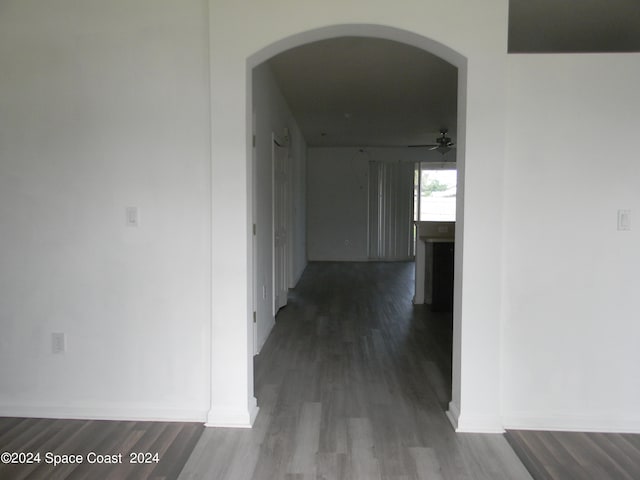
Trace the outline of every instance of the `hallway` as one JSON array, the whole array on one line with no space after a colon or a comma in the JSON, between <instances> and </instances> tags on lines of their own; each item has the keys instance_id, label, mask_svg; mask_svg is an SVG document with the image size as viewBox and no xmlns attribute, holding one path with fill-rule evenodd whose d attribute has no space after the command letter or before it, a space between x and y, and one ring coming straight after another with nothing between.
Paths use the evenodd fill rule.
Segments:
<instances>
[{"instance_id":1,"label":"hallway","mask_svg":"<svg viewBox=\"0 0 640 480\"><path fill-rule=\"evenodd\" d=\"M529 475L501 435L455 434L444 413L450 396L451 360L451 314L432 313L422 306L413 306L413 263L310 263L297 288L290 292L288 305L278 313L276 325L255 363L256 396L261 410L252 430L206 429L181 475L181 479L202 478L227 479L404 479L529 479Z\"/></svg>"}]
</instances>

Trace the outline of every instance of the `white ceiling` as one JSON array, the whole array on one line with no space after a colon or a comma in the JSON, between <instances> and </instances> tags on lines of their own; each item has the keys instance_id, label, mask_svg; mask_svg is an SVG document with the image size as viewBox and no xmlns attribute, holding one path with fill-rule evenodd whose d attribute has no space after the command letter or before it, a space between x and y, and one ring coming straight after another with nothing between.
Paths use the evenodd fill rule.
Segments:
<instances>
[{"instance_id":1,"label":"white ceiling","mask_svg":"<svg viewBox=\"0 0 640 480\"><path fill-rule=\"evenodd\" d=\"M269 61L283 93L298 122L309 145L314 146L397 146L433 143L440 129L448 127L450 136L456 139L457 68L418 48L382 39L354 37L344 37L312 43L284 52ZM565 52L640 51L640 0L510 0L509 23L509 52Z\"/></svg>"}]
</instances>

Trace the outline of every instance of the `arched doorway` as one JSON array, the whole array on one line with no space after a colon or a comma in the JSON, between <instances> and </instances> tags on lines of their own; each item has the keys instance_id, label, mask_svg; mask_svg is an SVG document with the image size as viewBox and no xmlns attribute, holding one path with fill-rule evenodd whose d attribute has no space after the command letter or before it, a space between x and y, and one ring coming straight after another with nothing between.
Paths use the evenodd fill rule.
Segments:
<instances>
[{"instance_id":1,"label":"arched doorway","mask_svg":"<svg viewBox=\"0 0 640 480\"><path fill-rule=\"evenodd\" d=\"M212 138L212 270L211 377L210 408L207 415L208 425L249 426L257 413L257 402L253 395L253 347L251 298L253 291L251 239L252 233L252 183L251 146L252 142L251 73L253 68L278 53L298 45L341 36L362 36L387 39L421 48L458 67L458 124L457 133L459 181L457 222L465 227L456 229L456 251L452 401L449 407L450 417L459 431L502 432L500 412L501 340L503 311L502 298L502 186L505 154L503 133L506 117L506 84L507 72L504 9L489 10L471 2L458 17L433 16L428 4L414 2L409 10L396 11L385 5L358 3L365 10L356 12L333 6L311 6L286 12L260 4L248 19L241 6L230 3L210 11L211 100ZM490 27L476 32L464 27L475 23L479 14ZM431 29L442 42L429 38ZM389 27L377 24L382 17ZM344 23L356 19L366 23Z\"/></svg>"},{"instance_id":2,"label":"arched doorway","mask_svg":"<svg viewBox=\"0 0 640 480\"><path fill-rule=\"evenodd\" d=\"M466 89L467 63L465 57L449 48L428 38L399 29L377 25L339 25L310 31L288 37L266 47L247 58L247 113L247 129L253 131L255 114L252 110L252 70L275 56L290 49L318 41L349 36L390 40L421 49L446 61L458 69L458 101L457 124L459 152L457 160L460 182L464 183L464 136L466 117ZM460 355L460 318L461 282L457 282L455 287L456 305L454 309L454 335L458 340L454 340L452 392L452 399L449 416L455 424L457 417L457 408L460 390L460 363L457 359ZM463 244L460 237L456 243L456 255L458 271L462 271L462 250ZM464 218L464 200L459 198L457 217L462 222ZM247 159L251 181L253 185L253 171L255 165L252 153ZM252 189L248 201L249 209L255 208L255 203L251 196L256 190ZM247 151L252 152L251 144L247 146ZM461 236L464 229L458 228ZM255 255L256 249L252 248L252 254ZM463 185L459 191L464 192ZM254 262L252 257L250 264ZM254 289L253 285L249 288Z\"/></svg>"}]
</instances>

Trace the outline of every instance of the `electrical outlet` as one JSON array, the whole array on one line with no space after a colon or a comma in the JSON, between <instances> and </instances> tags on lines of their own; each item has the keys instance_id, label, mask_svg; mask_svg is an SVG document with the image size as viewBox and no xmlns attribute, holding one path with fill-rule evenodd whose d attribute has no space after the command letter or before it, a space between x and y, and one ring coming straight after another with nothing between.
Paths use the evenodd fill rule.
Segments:
<instances>
[{"instance_id":1,"label":"electrical outlet","mask_svg":"<svg viewBox=\"0 0 640 480\"><path fill-rule=\"evenodd\" d=\"M66 352L66 335L63 333L52 333L52 354L60 354Z\"/></svg>"}]
</instances>

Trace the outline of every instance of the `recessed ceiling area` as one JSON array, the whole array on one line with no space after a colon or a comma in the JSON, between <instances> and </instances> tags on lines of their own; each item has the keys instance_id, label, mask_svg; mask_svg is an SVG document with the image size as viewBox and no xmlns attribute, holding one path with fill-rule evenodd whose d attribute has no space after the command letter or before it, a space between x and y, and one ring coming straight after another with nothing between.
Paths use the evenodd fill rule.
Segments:
<instances>
[{"instance_id":1,"label":"recessed ceiling area","mask_svg":"<svg viewBox=\"0 0 640 480\"><path fill-rule=\"evenodd\" d=\"M360 37L342 37L312 43L283 52L269 61L280 88L310 146L405 146L413 144L433 143L442 127L448 128L450 136L455 139L457 112L457 68L436 56L415 47L383 39Z\"/></svg>"},{"instance_id":2,"label":"recessed ceiling area","mask_svg":"<svg viewBox=\"0 0 640 480\"><path fill-rule=\"evenodd\" d=\"M640 52L640 0L509 0L509 53L534 53Z\"/></svg>"}]
</instances>

